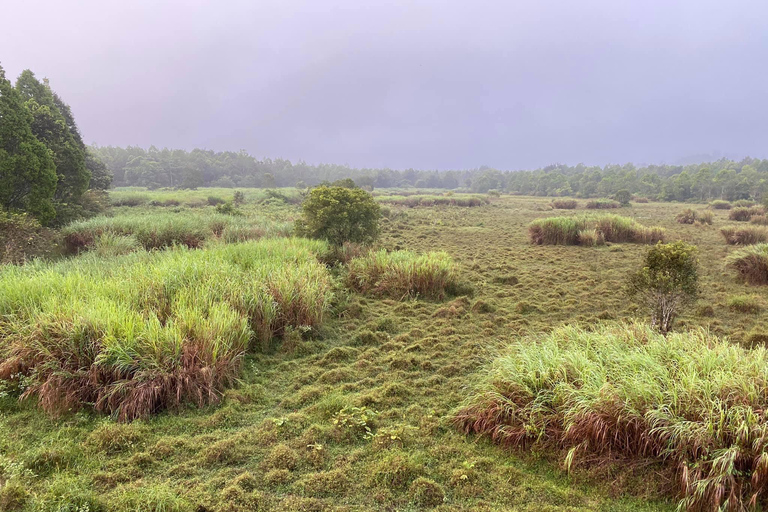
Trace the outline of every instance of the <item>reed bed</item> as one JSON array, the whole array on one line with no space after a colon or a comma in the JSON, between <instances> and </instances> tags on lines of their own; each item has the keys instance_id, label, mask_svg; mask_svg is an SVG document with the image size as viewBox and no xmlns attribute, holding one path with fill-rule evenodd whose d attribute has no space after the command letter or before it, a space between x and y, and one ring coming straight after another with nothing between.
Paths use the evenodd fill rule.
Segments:
<instances>
[{"instance_id":1,"label":"reed bed","mask_svg":"<svg viewBox=\"0 0 768 512\"><path fill-rule=\"evenodd\" d=\"M622 207L619 202L607 199L599 199L593 200L587 202L585 206L588 209L613 209Z\"/></svg>"},{"instance_id":2,"label":"reed bed","mask_svg":"<svg viewBox=\"0 0 768 512\"><path fill-rule=\"evenodd\" d=\"M738 250L729 255L726 260L726 266L736 271L740 279L749 284L754 285L768 285L768 243L758 243L760 244L751 245Z\"/></svg>"},{"instance_id":3,"label":"reed bed","mask_svg":"<svg viewBox=\"0 0 768 512\"><path fill-rule=\"evenodd\" d=\"M487 196L464 194L453 194L451 195L413 195L407 196L399 195L377 196L376 200L382 203L400 205L410 207L449 206L472 207L487 205L490 201Z\"/></svg>"},{"instance_id":4,"label":"reed bed","mask_svg":"<svg viewBox=\"0 0 768 512\"><path fill-rule=\"evenodd\" d=\"M633 219L611 214L598 215L566 216L538 219L529 224L529 236L532 243L538 245L599 245L606 242L653 243L664 240L665 230L660 227L644 227Z\"/></svg>"},{"instance_id":5,"label":"reed bed","mask_svg":"<svg viewBox=\"0 0 768 512\"><path fill-rule=\"evenodd\" d=\"M283 238L216 246L200 252L180 247L158 252L137 252L107 259L91 254L54 264L36 263L18 267L7 267L0 270L0 353L0 379L26 382L22 397L35 397L47 412L54 414L92 404L97 409L126 421L189 402L199 406L218 401L222 391L237 378L244 353L251 347L268 348L271 339L290 327L316 327L321 324L332 296L330 277L326 267L317 260L329 250L325 242Z\"/></svg>"},{"instance_id":6,"label":"reed bed","mask_svg":"<svg viewBox=\"0 0 768 512\"><path fill-rule=\"evenodd\" d=\"M352 259L348 265L347 283L349 287L359 292L379 296L402 298L409 296L418 296L434 298L441 298L445 296L448 289L456 284L458 273L457 266L449 255L443 251L418 254L408 251L392 251L380 250L370 252L366 255Z\"/></svg>"},{"instance_id":7,"label":"reed bed","mask_svg":"<svg viewBox=\"0 0 768 512\"><path fill-rule=\"evenodd\" d=\"M733 245L747 245L768 242L768 228L755 225L747 226L729 226L723 227L720 231L728 244Z\"/></svg>"},{"instance_id":8,"label":"reed bed","mask_svg":"<svg viewBox=\"0 0 768 512\"><path fill-rule=\"evenodd\" d=\"M290 223L281 223L259 218L245 218L221 214L186 210L181 212L153 211L137 213L130 213L114 217L101 216L73 223L65 227L62 232L66 252L72 254L88 250L96 246L104 235L132 237L146 250L166 248L175 245L181 245L191 248L198 248L210 239L221 239L229 243L246 241L263 237L288 236L292 231Z\"/></svg>"},{"instance_id":9,"label":"reed bed","mask_svg":"<svg viewBox=\"0 0 768 512\"><path fill-rule=\"evenodd\" d=\"M464 432L485 435L503 446L525 448L534 446L568 450L565 460L568 467L582 459L607 460L619 455L628 458L657 459L676 473L681 510L739 510L762 507L768 500L768 423L764 412L768 407L768 353L765 348L745 349L701 330L664 336L641 324L601 326L591 331L569 326L562 327L538 339L512 344L502 351L477 378L470 397L455 417L455 422Z\"/></svg>"}]
</instances>

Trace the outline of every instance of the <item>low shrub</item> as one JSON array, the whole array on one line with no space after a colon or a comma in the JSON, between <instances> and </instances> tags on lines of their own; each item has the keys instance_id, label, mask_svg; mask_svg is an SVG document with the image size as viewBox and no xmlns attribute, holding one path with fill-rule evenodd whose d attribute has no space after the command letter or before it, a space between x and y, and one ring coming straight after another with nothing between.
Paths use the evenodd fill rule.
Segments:
<instances>
[{"instance_id":1,"label":"low shrub","mask_svg":"<svg viewBox=\"0 0 768 512\"><path fill-rule=\"evenodd\" d=\"M510 344L476 379L473 392L455 417L455 424L466 433L479 433L507 447L537 447L568 451L564 461L568 468L583 458L594 465L596 459L615 460L616 454L631 458L656 459L676 472L681 510L740 510L750 503L765 503L768 490L763 484L768 474L768 423L763 412L768 406L768 352L763 348L748 350L700 330L663 336L648 327L634 324L601 326L592 331L569 326L527 342Z\"/></svg>"},{"instance_id":2,"label":"low shrub","mask_svg":"<svg viewBox=\"0 0 768 512\"><path fill-rule=\"evenodd\" d=\"M761 206L757 207L736 207L730 210L729 215L729 220L740 221L745 222L750 220L753 216L765 214L765 209Z\"/></svg>"},{"instance_id":3,"label":"low shrub","mask_svg":"<svg viewBox=\"0 0 768 512\"><path fill-rule=\"evenodd\" d=\"M216 196L208 196L207 199L207 204L210 206L215 206L220 205L226 203L226 200L220 197Z\"/></svg>"},{"instance_id":4,"label":"low shrub","mask_svg":"<svg viewBox=\"0 0 768 512\"><path fill-rule=\"evenodd\" d=\"M741 313L756 314L762 310L762 302L759 296L751 295L739 295L728 298L727 305L732 311Z\"/></svg>"},{"instance_id":5,"label":"low shrub","mask_svg":"<svg viewBox=\"0 0 768 512\"><path fill-rule=\"evenodd\" d=\"M736 271L740 279L749 284L756 285L768 285L768 243L759 243L738 250L729 255L726 260L726 266Z\"/></svg>"},{"instance_id":6,"label":"low shrub","mask_svg":"<svg viewBox=\"0 0 768 512\"><path fill-rule=\"evenodd\" d=\"M127 421L188 402L199 405L218 402L222 391L237 379L245 350L257 343L263 350L289 326L309 329L321 324L332 297L330 274L317 258L329 249L324 242L295 239L271 239L240 244L220 245L201 252L180 248L159 252L139 252L107 259L92 254L50 265L38 264L6 268L0 275L0 337L5 341L0 348L0 379L14 381L22 377L27 387L21 397L36 397L43 408L53 414L95 403L95 408Z\"/></svg>"},{"instance_id":7,"label":"low shrub","mask_svg":"<svg viewBox=\"0 0 768 512\"><path fill-rule=\"evenodd\" d=\"M756 226L728 226L722 228L720 230L727 243L731 245L747 245L765 242L768 242L768 228Z\"/></svg>"},{"instance_id":8,"label":"low shrub","mask_svg":"<svg viewBox=\"0 0 768 512\"><path fill-rule=\"evenodd\" d=\"M613 209L621 207L621 203L608 199L598 199L587 202L585 205L587 209Z\"/></svg>"},{"instance_id":9,"label":"low shrub","mask_svg":"<svg viewBox=\"0 0 768 512\"><path fill-rule=\"evenodd\" d=\"M597 245L607 242L653 243L664 240L665 231L661 227L644 227L632 219L615 215L606 214L597 216L593 215L566 217L553 217L536 220L529 225L529 236L532 243L539 245Z\"/></svg>"},{"instance_id":10,"label":"low shrub","mask_svg":"<svg viewBox=\"0 0 768 512\"><path fill-rule=\"evenodd\" d=\"M555 209L576 209L579 203L575 200L569 199L558 199L552 201L552 207Z\"/></svg>"},{"instance_id":11,"label":"low shrub","mask_svg":"<svg viewBox=\"0 0 768 512\"><path fill-rule=\"evenodd\" d=\"M408 251L393 251L379 250L351 260L348 266L347 282L350 288L362 293L397 298L403 298L407 296L420 296L438 298L445 296L447 290L456 283L458 276L457 266L446 252L431 252L421 255Z\"/></svg>"},{"instance_id":12,"label":"low shrub","mask_svg":"<svg viewBox=\"0 0 768 512\"><path fill-rule=\"evenodd\" d=\"M730 210L732 207L731 203L727 201L721 200L715 200L710 203L709 207L713 209L726 210Z\"/></svg>"}]
</instances>

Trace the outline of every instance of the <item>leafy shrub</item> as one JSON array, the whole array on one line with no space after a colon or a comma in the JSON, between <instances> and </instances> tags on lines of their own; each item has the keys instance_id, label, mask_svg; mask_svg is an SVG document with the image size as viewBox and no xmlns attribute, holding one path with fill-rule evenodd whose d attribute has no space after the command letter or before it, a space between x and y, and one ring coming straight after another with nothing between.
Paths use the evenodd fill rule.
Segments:
<instances>
[{"instance_id":1,"label":"leafy shrub","mask_svg":"<svg viewBox=\"0 0 768 512\"><path fill-rule=\"evenodd\" d=\"M552 201L552 207L556 209L576 209L578 205L577 200L567 199L557 199Z\"/></svg>"},{"instance_id":2,"label":"leafy shrub","mask_svg":"<svg viewBox=\"0 0 768 512\"><path fill-rule=\"evenodd\" d=\"M702 330L664 336L638 324L601 326L589 331L568 325L532 341L512 344L479 375L472 394L454 420L463 431L485 435L504 446L525 448L533 446L551 449L569 449L565 465L570 466L583 458L595 463L595 458L615 459L616 455L641 459L653 458L677 471L681 509L696 510L741 509L755 496L757 503L764 503L768 489L761 485L768 473L765 453L768 448L768 422L763 412L768 406L768 350L747 350Z\"/></svg>"},{"instance_id":3,"label":"leafy shrub","mask_svg":"<svg viewBox=\"0 0 768 512\"><path fill-rule=\"evenodd\" d=\"M227 215L242 215L242 212L238 209L236 207L234 203L229 201L227 201L221 204L220 204L215 207L217 213Z\"/></svg>"},{"instance_id":4,"label":"leafy shrub","mask_svg":"<svg viewBox=\"0 0 768 512\"><path fill-rule=\"evenodd\" d=\"M710 203L710 206L712 209L729 210L733 207L732 206L730 202L722 200L715 200Z\"/></svg>"},{"instance_id":5,"label":"leafy shrub","mask_svg":"<svg viewBox=\"0 0 768 512\"><path fill-rule=\"evenodd\" d=\"M245 203L245 196L244 192L238 190L234 192L233 197L233 203L238 206L239 206Z\"/></svg>"},{"instance_id":6,"label":"leafy shrub","mask_svg":"<svg viewBox=\"0 0 768 512\"><path fill-rule=\"evenodd\" d=\"M243 355L253 341L268 349L272 337L281 335L287 326L310 328L321 325L332 296L330 274L316 257L328 250L324 242L294 239L272 239L255 242L218 246L201 252L179 248L160 252L138 252L116 258L104 259L89 255L51 265L30 265L12 268L0 274L0 337L5 341L0 349L0 380L12 380L23 376L31 381L21 397L36 397L44 409L52 414L94 403L96 409L128 420L188 402L200 405L218 402L222 391L237 378Z\"/></svg>"},{"instance_id":7,"label":"leafy shrub","mask_svg":"<svg viewBox=\"0 0 768 512\"><path fill-rule=\"evenodd\" d=\"M302 205L302 219L296 223L297 234L311 238L323 239L334 245L340 246L345 242L350 242L362 244L370 244L378 238L379 232L380 207L369 193L359 188L330 187L324 186L312 189Z\"/></svg>"},{"instance_id":8,"label":"leafy shrub","mask_svg":"<svg viewBox=\"0 0 768 512\"><path fill-rule=\"evenodd\" d=\"M598 199L596 200L588 201L585 205L587 209L613 209L621 207L621 205L619 202L607 199Z\"/></svg>"},{"instance_id":9,"label":"leafy shrub","mask_svg":"<svg viewBox=\"0 0 768 512\"><path fill-rule=\"evenodd\" d=\"M39 257L45 257L54 255L58 253L59 236L54 230L42 227L38 220L28 214L19 214L0 211L0 265L7 263L18 264Z\"/></svg>"},{"instance_id":10,"label":"leafy shrub","mask_svg":"<svg viewBox=\"0 0 768 512\"><path fill-rule=\"evenodd\" d=\"M731 226L724 227L720 230L727 243L733 245L747 245L766 242L768 241L768 231L765 227L753 226L745 226L741 227Z\"/></svg>"},{"instance_id":11,"label":"leafy shrub","mask_svg":"<svg viewBox=\"0 0 768 512\"><path fill-rule=\"evenodd\" d=\"M754 285L768 285L768 243L759 243L738 250L728 256L726 260L726 266L736 271L738 275L744 282Z\"/></svg>"},{"instance_id":12,"label":"leafy shrub","mask_svg":"<svg viewBox=\"0 0 768 512\"><path fill-rule=\"evenodd\" d=\"M630 276L628 291L631 297L637 299L640 305L651 311L651 326L658 329L663 333L669 332L676 318L683 308L694 301L698 294L698 266L695 247L682 241L666 244L658 243L647 252L642 269Z\"/></svg>"},{"instance_id":13,"label":"leafy shrub","mask_svg":"<svg viewBox=\"0 0 768 512\"><path fill-rule=\"evenodd\" d=\"M615 215L587 215L568 217L553 217L536 220L529 225L529 235L531 243L539 245L597 245L608 242L654 243L664 239L664 229L659 227L644 227L632 219Z\"/></svg>"},{"instance_id":14,"label":"leafy shrub","mask_svg":"<svg viewBox=\"0 0 768 512\"><path fill-rule=\"evenodd\" d=\"M630 201L632 197L631 193L627 189L623 189L616 192L614 199L618 202L623 206L630 206Z\"/></svg>"},{"instance_id":15,"label":"leafy shrub","mask_svg":"<svg viewBox=\"0 0 768 512\"><path fill-rule=\"evenodd\" d=\"M349 287L362 293L399 298L416 295L420 296L442 298L458 277L457 266L446 252L431 252L419 255L409 251L390 251L380 250L371 252L364 256L352 259L348 266L347 282Z\"/></svg>"}]
</instances>

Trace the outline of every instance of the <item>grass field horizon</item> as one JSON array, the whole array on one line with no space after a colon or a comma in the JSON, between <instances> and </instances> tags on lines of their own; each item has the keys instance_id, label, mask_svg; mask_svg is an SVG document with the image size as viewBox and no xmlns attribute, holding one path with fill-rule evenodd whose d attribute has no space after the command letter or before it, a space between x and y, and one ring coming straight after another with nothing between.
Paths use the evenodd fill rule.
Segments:
<instances>
[{"instance_id":1,"label":"grass field horizon","mask_svg":"<svg viewBox=\"0 0 768 512\"><path fill-rule=\"evenodd\" d=\"M342 266L326 267L334 291L321 323L308 330L298 323L282 329L273 346L244 351L236 383L220 390L220 400L201 407L188 403L126 423L86 407L52 417L31 400L18 401L18 391L0 383L0 510L93 511L368 510L673 511L678 505L668 468L652 457L608 457L593 465L580 459L569 469L564 462L571 446L535 445L526 450L505 448L456 428L455 420L483 372L500 354L533 348L524 345L563 329L609 329L645 318L622 292L628 273L640 266L648 245L616 243L592 246L531 244L528 226L549 217L584 218L587 200L577 199L576 209L553 209L552 198L425 192L405 196L400 189L374 191L386 210L377 252ZM666 241L683 240L698 246L702 296L678 321L674 333L702 330L744 352L768 342L768 323L759 315L768 305L768 287L747 284L733 267L736 261L765 253L763 246L727 244L720 230L735 225L727 209L711 208L712 224L682 224L676 219L691 203L636 203L609 211L644 227L662 227ZM200 189L194 192L123 190L111 193L113 202L138 202L114 207L103 220L89 222L115 225L134 215L156 215L214 219L219 214L209 196L231 202L237 189ZM283 227L239 244L215 234L197 249L176 248L144 252L143 244L128 246L127 254L100 253L95 249L53 264L35 263L26 268L0 268L0 281L42 267L54 269L100 261L162 260L166 254L206 254L275 241L271 236L288 234ZM245 199L231 223L290 225L300 214L299 191L243 189ZM422 275L412 270L416 264L431 271ZM431 285L413 285L429 277Z\"/></svg>"}]
</instances>

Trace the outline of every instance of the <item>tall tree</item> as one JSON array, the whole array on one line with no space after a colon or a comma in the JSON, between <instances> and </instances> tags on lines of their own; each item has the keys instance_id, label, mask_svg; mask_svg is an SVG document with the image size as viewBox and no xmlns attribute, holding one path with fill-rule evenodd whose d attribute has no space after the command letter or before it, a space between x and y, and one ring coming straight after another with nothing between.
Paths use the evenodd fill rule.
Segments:
<instances>
[{"instance_id":1,"label":"tall tree","mask_svg":"<svg viewBox=\"0 0 768 512\"><path fill-rule=\"evenodd\" d=\"M30 70L25 70L19 77L16 84L16 89L25 100L25 104L32 115L32 133L52 151L58 177L55 200L65 203L77 203L84 192L89 188L90 174L85 163L85 148L69 108L60 98L56 97L48 85L40 82ZM59 106L65 109L63 114Z\"/></svg>"},{"instance_id":2,"label":"tall tree","mask_svg":"<svg viewBox=\"0 0 768 512\"><path fill-rule=\"evenodd\" d=\"M57 184L57 177L52 155L45 145L36 139L31 130L32 116L25 106L21 95L13 88L11 83L6 79L4 70L0 66L0 204L3 208L23 210L31 213L42 222L50 221L55 215L52 200Z\"/></svg>"}]
</instances>

